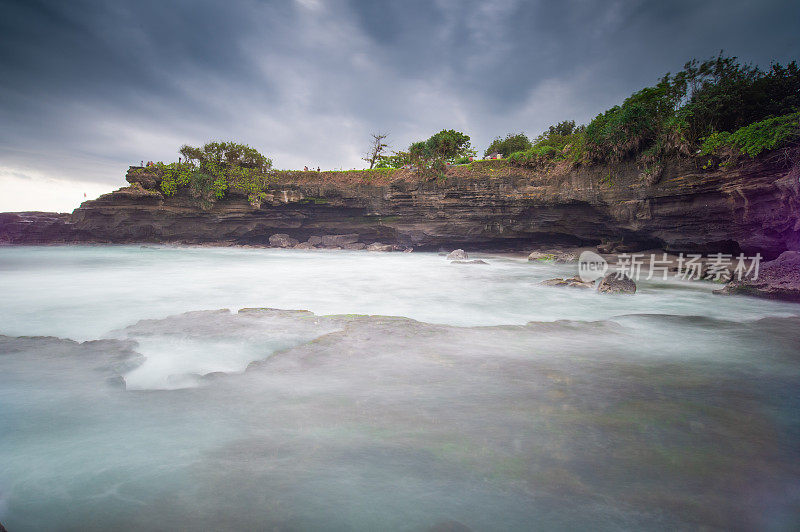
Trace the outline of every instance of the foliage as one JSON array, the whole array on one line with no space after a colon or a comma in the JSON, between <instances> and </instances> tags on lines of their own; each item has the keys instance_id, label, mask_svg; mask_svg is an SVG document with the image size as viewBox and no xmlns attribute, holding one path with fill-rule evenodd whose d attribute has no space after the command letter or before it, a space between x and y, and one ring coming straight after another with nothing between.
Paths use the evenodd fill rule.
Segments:
<instances>
[{"instance_id":1,"label":"foliage","mask_svg":"<svg viewBox=\"0 0 800 532\"><path fill-rule=\"evenodd\" d=\"M797 119L791 119L800 109L800 69L795 61L786 65L774 64L765 71L753 66L739 63L735 57L720 55L703 61L692 60L686 63L681 71L663 76L654 86L645 88L633 94L622 103L598 115L586 126L577 126L570 120L551 126L527 148L510 154L509 159L517 164L539 166L562 160L577 164L615 162L630 158L637 158L648 173L663 167L663 158L678 155L688 156L699 151L707 155L722 149L733 150L752 157L797 139Z\"/></svg>"},{"instance_id":2,"label":"foliage","mask_svg":"<svg viewBox=\"0 0 800 532\"><path fill-rule=\"evenodd\" d=\"M447 162L453 163L458 160L473 156L477 153L471 148L470 137L460 132L451 129L438 132L425 141L412 142L408 150L408 160L417 170L420 175L443 175Z\"/></svg>"},{"instance_id":3,"label":"foliage","mask_svg":"<svg viewBox=\"0 0 800 532\"><path fill-rule=\"evenodd\" d=\"M452 130L443 130L435 134L425 141L412 144L408 152L414 155L420 155L426 158L433 159L440 159L451 162L458 158L468 156L475 156L475 151L471 149L470 141L470 137L460 132Z\"/></svg>"},{"instance_id":4,"label":"foliage","mask_svg":"<svg viewBox=\"0 0 800 532\"><path fill-rule=\"evenodd\" d=\"M395 152L391 155L381 155L374 168L391 168L398 169L410 163L410 156L408 152L399 151L401 152Z\"/></svg>"},{"instance_id":5,"label":"foliage","mask_svg":"<svg viewBox=\"0 0 800 532\"><path fill-rule=\"evenodd\" d=\"M535 140L530 148L510 154L509 159L518 164L533 167L539 167L556 160L567 160L577 164L584 156L584 126L576 126L574 121L570 120L561 122L555 126L551 126Z\"/></svg>"},{"instance_id":6,"label":"foliage","mask_svg":"<svg viewBox=\"0 0 800 532\"><path fill-rule=\"evenodd\" d=\"M575 120L566 120L554 125L549 126L547 131L538 138L541 138L565 137L581 132L585 129L585 126L576 126Z\"/></svg>"},{"instance_id":7,"label":"foliage","mask_svg":"<svg viewBox=\"0 0 800 532\"><path fill-rule=\"evenodd\" d=\"M786 66L775 64L766 72L752 66L738 63L735 58L721 55L701 62L694 60L687 62L679 73L665 75L656 86L643 89L625 100L621 106L617 106L597 116L586 128L586 152L588 161L614 161L637 155L652 162L671 154L689 154L716 131L733 131L767 118L791 113L800 107L800 70L794 61Z\"/></svg>"},{"instance_id":8,"label":"foliage","mask_svg":"<svg viewBox=\"0 0 800 532\"><path fill-rule=\"evenodd\" d=\"M500 153L505 157L507 157L513 153L526 150L532 147L532 143L524 133L513 134L509 133L503 138L499 137L495 138L484 152L484 157L487 157L491 154L496 153Z\"/></svg>"},{"instance_id":9,"label":"foliage","mask_svg":"<svg viewBox=\"0 0 800 532\"><path fill-rule=\"evenodd\" d=\"M161 190L167 196L174 196L180 188L189 188L193 195L207 202L224 197L230 188L246 193L252 203L258 203L262 198L271 181L271 160L249 146L232 142L210 142L201 147L182 146L180 152L186 161L167 163L157 162L155 172L161 176Z\"/></svg>"},{"instance_id":10,"label":"foliage","mask_svg":"<svg viewBox=\"0 0 800 532\"><path fill-rule=\"evenodd\" d=\"M771 150L793 140L800 138L800 112L796 112L752 123L738 129L732 133L728 132L714 132L703 140L701 151L704 155L719 154L724 148L732 148L744 155L754 158L764 151Z\"/></svg>"}]
</instances>

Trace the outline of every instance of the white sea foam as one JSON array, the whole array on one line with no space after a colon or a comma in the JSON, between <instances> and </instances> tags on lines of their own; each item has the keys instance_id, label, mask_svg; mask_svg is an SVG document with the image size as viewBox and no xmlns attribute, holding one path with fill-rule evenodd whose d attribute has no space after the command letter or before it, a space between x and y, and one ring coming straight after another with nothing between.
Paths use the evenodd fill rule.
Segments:
<instances>
[{"instance_id":1,"label":"white sea foam","mask_svg":"<svg viewBox=\"0 0 800 532\"><path fill-rule=\"evenodd\" d=\"M663 528L789 528L798 519L800 356L800 306L754 299L714 296L708 283L641 283L637 295L617 297L537 285L541 279L574 274L574 266L533 264L521 259L483 257L490 265L452 265L438 255L119 247L0 248L0 313L0 402L0 512L0 521L10 530L77 529L183 529L422 530L454 520L477 530L576 529ZM307 309L316 313L261 310L238 312L243 306ZM89 342L17 336L56 335Z\"/></svg>"}]
</instances>

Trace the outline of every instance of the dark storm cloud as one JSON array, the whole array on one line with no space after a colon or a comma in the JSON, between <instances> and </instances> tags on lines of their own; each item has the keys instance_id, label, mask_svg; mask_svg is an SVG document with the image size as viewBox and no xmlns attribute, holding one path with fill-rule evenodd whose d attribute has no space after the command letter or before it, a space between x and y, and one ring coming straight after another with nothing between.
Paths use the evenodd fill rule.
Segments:
<instances>
[{"instance_id":1,"label":"dark storm cloud","mask_svg":"<svg viewBox=\"0 0 800 532\"><path fill-rule=\"evenodd\" d=\"M466 130L480 149L494 136L517 130L534 135L551 123L565 117L585 121L693 57L708 57L722 50L766 66L772 59L787 61L800 56L796 28L800 7L795 1L587 1L453 0L385 2L371 0L207 1L38 2L0 2L0 171L11 173L120 184L125 165L141 159L171 159L182 142L198 143L215 137L243 140L272 155L278 167L302 166L349 167L360 165L359 156L371 130L388 130L397 148L446 126Z\"/></svg>"}]
</instances>

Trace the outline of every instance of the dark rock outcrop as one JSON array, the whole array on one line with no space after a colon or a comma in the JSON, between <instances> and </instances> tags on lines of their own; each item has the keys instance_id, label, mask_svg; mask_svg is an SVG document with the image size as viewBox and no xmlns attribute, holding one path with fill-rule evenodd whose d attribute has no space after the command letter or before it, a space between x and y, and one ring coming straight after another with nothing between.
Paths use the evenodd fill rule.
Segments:
<instances>
[{"instance_id":1,"label":"dark rock outcrop","mask_svg":"<svg viewBox=\"0 0 800 532\"><path fill-rule=\"evenodd\" d=\"M307 241L313 246L342 247L346 244L380 242L403 248L426 250L465 248L480 250L519 250L547 246L598 246L613 252L660 248L675 252L760 253L769 260L786 250L800 250L800 175L799 158L780 150L734 167L707 170L702 159L683 158L665 161L659 180L646 179L636 162L537 171L497 161L448 168L445 178L429 181L403 170L377 177L353 173L283 172L258 205L252 205L246 194L231 189L226 199L208 203L184 190L165 198L146 169L129 172L130 186L84 203L70 215L35 213L5 214L0 220L0 242L12 243L97 242L125 243L151 242L268 245L270 235L282 233L300 242ZM336 237L324 244L309 239Z\"/></svg>"},{"instance_id":2,"label":"dark rock outcrop","mask_svg":"<svg viewBox=\"0 0 800 532\"><path fill-rule=\"evenodd\" d=\"M610 294L634 294L637 289L635 282L622 272L612 272L603 277L597 286L597 290L599 293Z\"/></svg>"},{"instance_id":3,"label":"dark rock outcrop","mask_svg":"<svg viewBox=\"0 0 800 532\"><path fill-rule=\"evenodd\" d=\"M74 225L70 223L70 214L39 212L19 212L17 213L0 213L0 244L42 244L71 242L77 239L74 230Z\"/></svg>"},{"instance_id":4,"label":"dark rock outcrop","mask_svg":"<svg viewBox=\"0 0 800 532\"><path fill-rule=\"evenodd\" d=\"M275 234L269 237L269 245L273 247L288 248L292 248L298 245L299 241L291 237L287 234Z\"/></svg>"},{"instance_id":5,"label":"dark rock outcrop","mask_svg":"<svg viewBox=\"0 0 800 532\"><path fill-rule=\"evenodd\" d=\"M754 271L740 280L732 280L724 287L714 293L728 295L737 294L792 301L800 301L800 252L794 251L785 251L777 259L760 265L758 273Z\"/></svg>"}]
</instances>

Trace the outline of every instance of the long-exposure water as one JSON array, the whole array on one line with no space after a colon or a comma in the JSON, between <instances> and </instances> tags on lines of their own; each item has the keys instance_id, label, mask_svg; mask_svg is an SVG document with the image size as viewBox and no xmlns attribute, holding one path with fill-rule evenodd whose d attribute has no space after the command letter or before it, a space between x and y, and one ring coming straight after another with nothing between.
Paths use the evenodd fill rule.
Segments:
<instances>
[{"instance_id":1,"label":"long-exposure water","mask_svg":"<svg viewBox=\"0 0 800 532\"><path fill-rule=\"evenodd\" d=\"M787 530L800 528L800 305L712 294L714 282L642 281L633 297L538 286L543 279L575 275L575 266L528 262L523 258L483 256L488 265L451 264L438 254L130 246L0 247L0 457L0 522L9 530L459 530L747 528Z\"/></svg>"}]
</instances>

